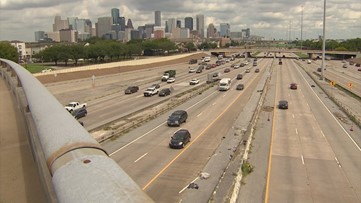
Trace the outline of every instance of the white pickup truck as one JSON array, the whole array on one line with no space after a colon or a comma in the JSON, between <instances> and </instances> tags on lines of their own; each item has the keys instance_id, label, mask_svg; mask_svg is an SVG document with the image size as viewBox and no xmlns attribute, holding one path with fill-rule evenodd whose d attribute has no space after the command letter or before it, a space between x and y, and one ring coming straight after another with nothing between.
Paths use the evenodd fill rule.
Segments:
<instances>
[{"instance_id":1,"label":"white pickup truck","mask_svg":"<svg viewBox=\"0 0 361 203\"><path fill-rule=\"evenodd\" d=\"M87 103L80 104L79 102L71 102L65 106L65 109L69 111L69 112L73 112L73 111L81 108L85 108L87 107Z\"/></svg>"},{"instance_id":2,"label":"white pickup truck","mask_svg":"<svg viewBox=\"0 0 361 203\"><path fill-rule=\"evenodd\" d=\"M145 90L144 95L145 97L150 96L152 96L158 94L160 86L157 84L155 84Z\"/></svg>"}]
</instances>

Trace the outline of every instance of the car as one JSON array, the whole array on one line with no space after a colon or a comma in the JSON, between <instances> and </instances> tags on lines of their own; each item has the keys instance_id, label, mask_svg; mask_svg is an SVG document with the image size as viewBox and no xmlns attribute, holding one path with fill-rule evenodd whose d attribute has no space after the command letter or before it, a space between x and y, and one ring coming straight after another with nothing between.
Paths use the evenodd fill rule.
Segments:
<instances>
[{"instance_id":1,"label":"car","mask_svg":"<svg viewBox=\"0 0 361 203\"><path fill-rule=\"evenodd\" d=\"M131 94L136 92L140 89L139 88L138 86L129 86L129 88L128 86L126 90L125 88L125 94Z\"/></svg>"},{"instance_id":2,"label":"car","mask_svg":"<svg viewBox=\"0 0 361 203\"><path fill-rule=\"evenodd\" d=\"M193 68L189 68L189 71L187 72L192 73L196 72L197 69Z\"/></svg>"},{"instance_id":3,"label":"car","mask_svg":"<svg viewBox=\"0 0 361 203\"><path fill-rule=\"evenodd\" d=\"M357 71L361 71L361 68L358 68Z\"/></svg>"},{"instance_id":4,"label":"car","mask_svg":"<svg viewBox=\"0 0 361 203\"><path fill-rule=\"evenodd\" d=\"M296 90L297 88L297 84L295 83L291 83L290 85L290 89Z\"/></svg>"},{"instance_id":5,"label":"car","mask_svg":"<svg viewBox=\"0 0 361 203\"><path fill-rule=\"evenodd\" d=\"M255 71L255 73L259 73L260 69L259 71L259 68L256 68Z\"/></svg>"},{"instance_id":6,"label":"car","mask_svg":"<svg viewBox=\"0 0 361 203\"><path fill-rule=\"evenodd\" d=\"M244 84L239 84L236 86L236 90L243 90L244 88Z\"/></svg>"},{"instance_id":7,"label":"car","mask_svg":"<svg viewBox=\"0 0 361 203\"><path fill-rule=\"evenodd\" d=\"M224 73L226 73L230 72L230 69L229 68L225 68L224 71Z\"/></svg>"},{"instance_id":8,"label":"car","mask_svg":"<svg viewBox=\"0 0 361 203\"><path fill-rule=\"evenodd\" d=\"M189 84L192 85L193 85L199 84L199 79L194 78L194 79L191 80Z\"/></svg>"},{"instance_id":9,"label":"car","mask_svg":"<svg viewBox=\"0 0 361 203\"><path fill-rule=\"evenodd\" d=\"M356 67L360 67L361 66L360 63L356 63L355 65Z\"/></svg>"},{"instance_id":10,"label":"car","mask_svg":"<svg viewBox=\"0 0 361 203\"><path fill-rule=\"evenodd\" d=\"M344 65L341 67L346 68L348 67L347 64L342 64Z\"/></svg>"},{"instance_id":11,"label":"car","mask_svg":"<svg viewBox=\"0 0 361 203\"><path fill-rule=\"evenodd\" d=\"M41 71L42 73L51 72L53 70L49 68L48 69L44 69Z\"/></svg>"},{"instance_id":12,"label":"car","mask_svg":"<svg viewBox=\"0 0 361 203\"><path fill-rule=\"evenodd\" d=\"M175 82L175 78L174 77L170 77L167 81L167 83L171 83Z\"/></svg>"},{"instance_id":13,"label":"car","mask_svg":"<svg viewBox=\"0 0 361 203\"><path fill-rule=\"evenodd\" d=\"M171 89L169 88L165 88L161 89L158 95L161 96L166 96L171 94Z\"/></svg>"},{"instance_id":14,"label":"car","mask_svg":"<svg viewBox=\"0 0 361 203\"><path fill-rule=\"evenodd\" d=\"M284 100L280 100L278 106L279 109L288 109L288 101Z\"/></svg>"},{"instance_id":15,"label":"car","mask_svg":"<svg viewBox=\"0 0 361 203\"><path fill-rule=\"evenodd\" d=\"M322 68L317 68L317 72L321 72L322 70Z\"/></svg>"},{"instance_id":16,"label":"car","mask_svg":"<svg viewBox=\"0 0 361 203\"><path fill-rule=\"evenodd\" d=\"M75 119L78 119L86 116L87 114L88 113L86 108L83 108L73 111L73 113L72 113Z\"/></svg>"},{"instance_id":17,"label":"car","mask_svg":"<svg viewBox=\"0 0 361 203\"><path fill-rule=\"evenodd\" d=\"M246 73L250 73L250 69L246 69Z\"/></svg>"},{"instance_id":18,"label":"car","mask_svg":"<svg viewBox=\"0 0 361 203\"><path fill-rule=\"evenodd\" d=\"M240 65L238 64L234 64L233 68L236 69L240 68Z\"/></svg>"},{"instance_id":19,"label":"car","mask_svg":"<svg viewBox=\"0 0 361 203\"><path fill-rule=\"evenodd\" d=\"M190 132L186 129L181 129L174 133L174 134L171 138L170 142L169 143L169 147L172 148L184 148L187 143L190 142L191 136Z\"/></svg>"},{"instance_id":20,"label":"car","mask_svg":"<svg viewBox=\"0 0 361 203\"><path fill-rule=\"evenodd\" d=\"M311 64L311 60L307 60L307 64Z\"/></svg>"},{"instance_id":21,"label":"car","mask_svg":"<svg viewBox=\"0 0 361 203\"><path fill-rule=\"evenodd\" d=\"M212 68L211 65L212 64L207 64L205 69L208 70Z\"/></svg>"},{"instance_id":22,"label":"car","mask_svg":"<svg viewBox=\"0 0 361 203\"><path fill-rule=\"evenodd\" d=\"M246 64L242 62L241 64L240 62L240 67L244 67Z\"/></svg>"},{"instance_id":23,"label":"car","mask_svg":"<svg viewBox=\"0 0 361 203\"><path fill-rule=\"evenodd\" d=\"M238 74L236 78L237 80L241 80L243 77L243 75L242 74Z\"/></svg>"},{"instance_id":24,"label":"car","mask_svg":"<svg viewBox=\"0 0 361 203\"><path fill-rule=\"evenodd\" d=\"M173 112L169 117L167 121L167 125L170 126L179 126L183 123L185 123L188 117L187 111L183 110L177 110Z\"/></svg>"}]
</instances>

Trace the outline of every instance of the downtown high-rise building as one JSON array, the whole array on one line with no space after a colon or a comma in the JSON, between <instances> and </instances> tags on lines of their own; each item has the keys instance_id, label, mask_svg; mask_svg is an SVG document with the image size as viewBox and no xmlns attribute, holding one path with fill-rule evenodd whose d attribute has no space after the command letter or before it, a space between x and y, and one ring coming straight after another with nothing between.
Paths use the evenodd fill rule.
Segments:
<instances>
[{"instance_id":1,"label":"downtown high-rise building","mask_svg":"<svg viewBox=\"0 0 361 203\"><path fill-rule=\"evenodd\" d=\"M56 32L62 29L68 29L69 27L69 25L68 20L63 20L62 21L61 16L55 16L53 27L53 32Z\"/></svg>"},{"instance_id":2,"label":"downtown high-rise building","mask_svg":"<svg viewBox=\"0 0 361 203\"><path fill-rule=\"evenodd\" d=\"M112 24L116 25L119 24L120 24L120 20L119 17L120 17L119 13L119 9L115 8L112 8L111 11L112 20Z\"/></svg>"},{"instance_id":3,"label":"downtown high-rise building","mask_svg":"<svg viewBox=\"0 0 361 203\"><path fill-rule=\"evenodd\" d=\"M96 36L101 37L106 34L110 32L112 29L112 17L100 17L97 22L95 28L96 26Z\"/></svg>"},{"instance_id":4,"label":"downtown high-rise building","mask_svg":"<svg viewBox=\"0 0 361 203\"><path fill-rule=\"evenodd\" d=\"M46 35L44 31L37 31L33 34L35 34L35 41L38 42L46 38Z\"/></svg>"},{"instance_id":5,"label":"downtown high-rise building","mask_svg":"<svg viewBox=\"0 0 361 203\"><path fill-rule=\"evenodd\" d=\"M171 18L167 20L168 24L168 32L171 33L172 33L172 32L176 27L176 19L175 18Z\"/></svg>"},{"instance_id":6,"label":"downtown high-rise building","mask_svg":"<svg viewBox=\"0 0 361 203\"><path fill-rule=\"evenodd\" d=\"M214 38L216 33L216 31L215 27L213 23L212 23L208 25L207 32L207 38Z\"/></svg>"},{"instance_id":7,"label":"downtown high-rise building","mask_svg":"<svg viewBox=\"0 0 361 203\"><path fill-rule=\"evenodd\" d=\"M205 37L204 28L205 28L204 25L204 15L196 15L196 29L198 32L198 34L200 38L204 38Z\"/></svg>"},{"instance_id":8,"label":"downtown high-rise building","mask_svg":"<svg viewBox=\"0 0 361 203\"><path fill-rule=\"evenodd\" d=\"M220 23L220 36L223 37L230 37L230 25L227 23Z\"/></svg>"},{"instance_id":9,"label":"downtown high-rise building","mask_svg":"<svg viewBox=\"0 0 361 203\"><path fill-rule=\"evenodd\" d=\"M191 32L193 29L193 18L191 17L186 17L185 20L185 28L188 28Z\"/></svg>"},{"instance_id":10,"label":"downtown high-rise building","mask_svg":"<svg viewBox=\"0 0 361 203\"><path fill-rule=\"evenodd\" d=\"M161 25L161 11L155 11L155 21L154 25L160 27Z\"/></svg>"}]
</instances>

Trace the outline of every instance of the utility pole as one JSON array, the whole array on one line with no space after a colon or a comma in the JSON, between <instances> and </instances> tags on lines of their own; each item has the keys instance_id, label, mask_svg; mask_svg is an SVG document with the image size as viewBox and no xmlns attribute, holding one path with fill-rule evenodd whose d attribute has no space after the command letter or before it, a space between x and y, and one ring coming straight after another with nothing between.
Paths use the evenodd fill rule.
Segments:
<instances>
[{"instance_id":1,"label":"utility pole","mask_svg":"<svg viewBox=\"0 0 361 203\"><path fill-rule=\"evenodd\" d=\"M323 40L322 53L322 57L321 72L321 76L320 80L324 80L324 74L325 58L325 45L326 41L325 32L326 14L326 0L324 0L324 5L323 22Z\"/></svg>"},{"instance_id":2,"label":"utility pole","mask_svg":"<svg viewBox=\"0 0 361 203\"><path fill-rule=\"evenodd\" d=\"M301 46L300 48L301 48L302 51L302 45L303 40L302 42L303 38L303 11L304 7L302 4L301 18L301 38L300 36L301 43L300 47Z\"/></svg>"}]
</instances>

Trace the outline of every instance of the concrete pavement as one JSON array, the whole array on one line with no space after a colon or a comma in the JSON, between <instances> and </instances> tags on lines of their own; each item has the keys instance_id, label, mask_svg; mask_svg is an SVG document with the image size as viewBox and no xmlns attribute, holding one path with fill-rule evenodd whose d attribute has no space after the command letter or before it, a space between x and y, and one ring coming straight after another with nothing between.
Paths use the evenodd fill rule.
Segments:
<instances>
[{"instance_id":1,"label":"concrete pavement","mask_svg":"<svg viewBox=\"0 0 361 203\"><path fill-rule=\"evenodd\" d=\"M4 80L0 78L0 158L0 203L4 202L16 202L20 203L25 202L35 202L37 203L46 202L46 197L41 184L40 180L27 137L27 130L25 121L15 102L11 93L8 89Z\"/></svg>"}]
</instances>

